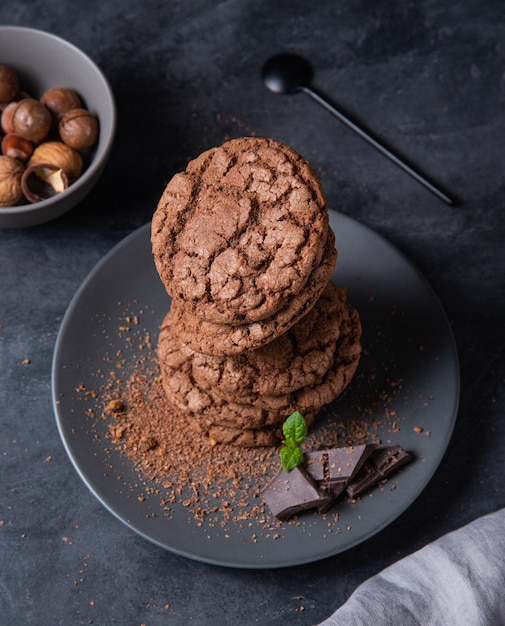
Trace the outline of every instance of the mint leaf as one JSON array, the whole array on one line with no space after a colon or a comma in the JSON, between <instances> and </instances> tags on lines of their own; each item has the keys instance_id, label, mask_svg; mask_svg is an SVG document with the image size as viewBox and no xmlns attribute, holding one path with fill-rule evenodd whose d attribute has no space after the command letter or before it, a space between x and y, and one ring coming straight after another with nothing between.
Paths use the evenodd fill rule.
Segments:
<instances>
[{"instance_id":1,"label":"mint leaf","mask_svg":"<svg viewBox=\"0 0 505 626\"><path fill-rule=\"evenodd\" d=\"M285 439L299 445L303 442L308 432L307 425L302 415L299 411L296 411L291 414L283 424L283 432Z\"/></svg>"},{"instance_id":2,"label":"mint leaf","mask_svg":"<svg viewBox=\"0 0 505 626\"><path fill-rule=\"evenodd\" d=\"M303 452L300 446L303 442L308 432L307 425L301 413L296 411L288 417L284 423L282 428L285 439L283 441L284 447L280 449L280 454L282 466L285 471L289 471L302 463L303 459Z\"/></svg>"},{"instance_id":3,"label":"mint leaf","mask_svg":"<svg viewBox=\"0 0 505 626\"><path fill-rule=\"evenodd\" d=\"M280 454L282 466L285 471L289 471L300 465L303 459L303 452L300 447L291 445L289 445L284 447L280 450Z\"/></svg>"}]
</instances>

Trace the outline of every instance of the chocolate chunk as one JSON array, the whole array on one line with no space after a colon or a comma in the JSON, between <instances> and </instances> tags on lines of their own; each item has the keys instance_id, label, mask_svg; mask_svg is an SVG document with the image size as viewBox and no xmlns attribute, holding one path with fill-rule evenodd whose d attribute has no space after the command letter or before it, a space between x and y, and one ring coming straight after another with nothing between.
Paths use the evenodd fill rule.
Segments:
<instances>
[{"instance_id":1,"label":"chocolate chunk","mask_svg":"<svg viewBox=\"0 0 505 626\"><path fill-rule=\"evenodd\" d=\"M294 515L301 512L321 505L326 503L329 496L319 491L314 480L310 476L302 467L296 467L288 472L281 470L270 482L263 490L262 495L265 502L268 506L275 517L282 521L285 521Z\"/></svg>"},{"instance_id":2,"label":"chocolate chunk","mask_svg":"<svg viewBox=\"0 0 505 626\"><path fill-rule=\"evenodd\" d=\"M353 446L324 449L306 454L306 469L317 482L320 491L327 496L326 501L319 504L318 509L319 513L326 513L345 489L347 483L353 479L371 453L376 448L378 444L366 444Z\"/></svg>"},{"instance_id":3,"label":"chocolate chunk","mask_svg":"<svg viewBox=\"0 0 505 626\"><path fill-rule=\"evenodd\" d=\"M376 484L382 480L393 471L398 469L405 464L412 460L413 456L398 444L374 450L354 479L347 485L346 492L349 497L354 498L358 496L370 487Z\"/></svg>"},{"instance_id":4,"label":"chocolate chunk","mask_svg":"<svg viewBox=\"0 0 505 626\"><path fill-rule=\"evenodd\" d=\"M323 514L329 511L333 506L335 502L345 489L346 485L343 481L340 483L323 483L318 486L320 492L326 496L326 500L321 500L317 507L318 509L318 513Z\"/></svg>"},{"instance_id":5,"label":"chocolate chunk","mask_svg":"<svg viewBox=\"0 0 505 626\"><path fill-rule=\"evenodd\" d=\"M397 444L377 449L370 459L376 469L384 476L397 469L409 461L413 458L411 454L403 449L399 444Z\"/></svg>"},{"instance_id":6,"label":"chocolate chunk","mask_svg":"<svg viewBox=\"0 0 505 626\"><path fill-rule=\"evenodd\" d=\"M327 471L327 461L328 459L327 450L321 450L312 452L305 453L305 467L315 481L321 481L325 479Z\"/></svg>"},{"instance_id":7,"label":"chocolate chunk","mask_svg":"<svg viewBox=\"0 0 505 626\"><path fill-rule=\"evenodd\" d=\"M373 451L377 448L377 444L364 444L353 446L335 448L331 448L308 453L306 455L306 468L315 480L324 484L343 483L347 483L352 480L363 464Z\"/></svg>"},{"instance_id":8,"label":"chocolate chunk","mask_svg":"<svg viewBox=\"0 0 505 626\"><path fill-rule=\"evenodd\" d=\"M358 474L350 484L346 488L346 493L351 499L356 497L381 480L382 478L381 474L373 466L370 462L366 462Z\"/></svg>"}]
</instances>

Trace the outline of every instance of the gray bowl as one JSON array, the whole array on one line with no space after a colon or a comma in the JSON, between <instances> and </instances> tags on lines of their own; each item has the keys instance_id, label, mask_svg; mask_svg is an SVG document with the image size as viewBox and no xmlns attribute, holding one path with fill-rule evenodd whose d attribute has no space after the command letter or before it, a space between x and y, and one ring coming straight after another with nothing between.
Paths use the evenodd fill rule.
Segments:
<instances>
[{"instance_id":1,"label":"gray bowl","mask_svg":"<svg viewBox=\"0 0 505 626\"><path fill-rule=\"evenodd\" d=\"M39 97L48 89L54 87L69 87L78 92L88 109L98 116L100 127L99 139L89 159L85 159L85 170L77 180L65 191L49 199L37 203L11 207L0 207L0 228L13 228L33 226L53 219L67 212L82 200L90 191L97 181L104 168L112 146L116 125L116 111L114 99L110 86L101 71L87 55L70 43L49 33L24 27L0 26L0 63L11 65L18 72L22 89L35 97Z\"/></svg>"}]
</instances>

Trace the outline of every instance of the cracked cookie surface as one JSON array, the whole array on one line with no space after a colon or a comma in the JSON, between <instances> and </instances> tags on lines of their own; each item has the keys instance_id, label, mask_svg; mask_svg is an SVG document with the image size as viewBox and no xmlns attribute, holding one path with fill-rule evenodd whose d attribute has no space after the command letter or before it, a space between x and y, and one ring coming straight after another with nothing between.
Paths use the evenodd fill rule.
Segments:
<instances>
[{"instance_id":1,"label":"cracked cookie surface","mask_svg":"<svg viewBox=\"0 0 505 626\"><path fill-rule=\"evenodd\" d=\"M156 267L163 283L171 296L183 302L186 312L198 318L215 324L247 324L268 318L287 305L289 299L303 291L327 237L328 217L326 202L317 176L307 161L288 146L272 139L250 137L231 140L219 147L208 150L189 163L185 171L174 176L165 189L153 218L151 240Z\"/></svg>"},{"instance_id":2,"label":"cracked cookie surface","mask_svg":"<svg viewBox=\"0 0 505 626\"><path fill-rule=\"evenodd\" d=\"M232 355L259 348L274 340L288 330L311 310L326 287L336 263L337 253L335 246L335 235L329 227L326 242L319 265L314 267L303 290L289 298L285 306L266 319L246 324L217 324L200 318L188 312L183 300L173 299L171 307L173 322L179 338L193 350L211 355Z\"/></svg>"},{"instance_id":3,"label":"cracked cookie surface","mask_svg":"<svg viewBox=\"0 0 505 626\"><path fill-rule=\"evenodd\" d=\"M359 362L361 351L361 327L358 314L345 298L345 290L340 290L339 295L344 298L341 310L334 310L334 323L338 328L338 338L328 370L314 382L288 393L277 395L268 395L253 393L224 398L216 386L199 383L193 367L193 356L182 346L175 329L169 312L163 321L158 343L158 356L162 373L162 380L168 403L177 411L181 419L187 420L194 430L216 441L232 443L236 445L271 445L282 438L282 424L288 415L299 409L310 424L319 410L341 394L353 377ZM298 371L293 370L292 377L296 378Z\"/></svg>"},{"instance_id":4,"label":"cracked cookie surface","mask_svg":"<svg viewBox=\"0 0 505 626\"><path fill-rule=\"evenodd\" d=\"M187 422L195 432L207 437L213 442L229 443L239 446L268 446L277 444L282 438L282 424L286 417L282 412L224 400L212 392L202 389L196 382L193 376L191 362L183 352L170 322L170 313L168 313L163 322L158 344L158 357L162 373L162 384L169 404L179 418ZM306 419L309 424L313 421L315 413L307 413Z\"/></svg>"},{"instance_id":5,"label":"cracked cookie surface","mask_svg":"<svg viewBox=\"0 0 505 626\"><path fill-rule=\"evenodd\" d=\"M340 327L340 335L335 347L330 364L326 372L312 383L306 385L291 392L277 395L269 394L253 393L241 395L236 394L233 400L245 404L249 404L259 409L278 412L286 416L297 410L304 414L308 412L317 411L340 396L352 379L358 366L361 354L361 326L358 313L349 303L345 301L340 315L336 318L335 323ZM224 394L218 388L215 393L224 399L231 398L231 395Z\"/></svg>"},{"instance_id":6,"label":"cracked cookie surface","mask_svg":"<svg viewBox=\"0 0 505 626\"><path fill-rule=\"evenodd\" d=\"M213 356L194 351L185 344L181 348L185 355L191 358L193 374L198 384L205 388L212 388L220 396L228 400L253 394L273 396L289 393L316 382L326 373L332 362L336 344L340 334L339 321L343 315L346 299L346 291L330 282L311 311L285 333L261 348L236 355Z\"/></svg>"}]
</instances>

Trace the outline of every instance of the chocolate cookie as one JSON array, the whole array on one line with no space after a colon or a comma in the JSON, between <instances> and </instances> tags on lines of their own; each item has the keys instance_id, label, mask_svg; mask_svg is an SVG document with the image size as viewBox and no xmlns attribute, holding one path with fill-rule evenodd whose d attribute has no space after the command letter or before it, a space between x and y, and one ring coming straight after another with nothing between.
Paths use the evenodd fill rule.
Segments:
<instances>
[{"instance_id":1,"label":"chocolate cookie","mask_svg":"<svg viewBox=\"0 0 505 626\"><path fill-rule=\"evenodd\" d=\"M327 238L328 226L327 206L318 177L306 160L289 147L275 140L251 137L235 139L205 152L189 163L185 171L174 176L165 189L153 218L151 239L156 268L170 296L184 303L185 311L197 318L216 324L248 324L269 318L288 305L290 300L304 290Z\"/></svg>"},{"instance_id":2,"label":"chocolate cookie","mask_svg":"<svg viewBox=\"0 0 505 626\"><path fill-rule=\"evenodd\" d=\"M318 410L339 396L347 386L354 375L360 359L361 351L361 325L357 311L347 301L343 290L343 299L341 311L335 311L334 324L340 331L340 336L335 346L330 366L324 374L312 382L292 392L277 395L254 392L248 393L230 393L218 385L214 386L214 393L226 401L232 400L239 403L253 406L257 409L263 409L267 411L278 412L283 415L288 415L297 410L303 412ZM292 376L297 377L297 369L292 369ZM272 372L272 377L276 375Z\"/></svg>"},{"instance_id":3,"label":"chocolate cookie","mask_svg":"<svg viewBox=\"0 0 505 626\"><path fill-rule=\"evenodd\" d=\"M190 420L189 422L194 431L208 438L211 445L218 443L229 444L242 447L264 447L277 445L282 439L282 431L281 427L266 428L259 430L232 428L215 425L202 426L200 422Z\"/></svg>"},{"instance_id":4,"label":"chocolate cookie","mask_svg":"<svg viewBox=\"0 0 505 626\"><path fill-rule=\"evenodd\" d=\"M189 425L198 433L207 436L212 444L217 443L226 443L244 447L251 447L270 446L279 444L283 439L282 427L280 424L275 426L258 429L238 428L223 426L219 424L209 424L189 418ZM308 425L311 425L314 419L314 415L307 413L304 417Z\"/></svg>"},{"instance_id":5,"label":"chocolate cookie","mask_svg":"<svg viewBox=\"0 0 505 626\"><path fill-rule=\"evenodd\" d=\"M200 387L214 389L217 394L227 400L257 394L269 396L277 396L292 392L321 380L332 364L336 343L340 334L339 324L345 308L346 298L346 291L330 282L310 312L281 336L261 348L232 356L212 356L193 351L187 345L182 346L182 351L191 359L193 376Z\"/></svg>"},{"instance_id":6,"label":"chocolate cookie","mask_svg":"<svg viewBox=\"0 0 505 626\"><path fill-rule=\"evenodd\" d=\"M285 306L270 317L262 321L239 325L227 324L217 324L207 321L188 313L185 301L173 299L171 307L173 324L181 341L195 351L211 355L232 355L259 348L267 344L283 334L311 310L326 287L336 262L335 235L329 228L321 262L314 267L302 292L291 296Z\"/></svg>"},{"instance_id":7,"label":"chocolate cookie","mask_svg":"<svg viewBox=\"0 0 505 626\"><path fill-rule=\"evenodd\" d=\"M282 438L282 424L287 416L282 412L224 400L209 390L202 389L195 381L192 372L191 360L186 357L180 348L180 344L172 329L170 312L163 321L158 343L158 357L162 374L162 380L167 400L180 417L188 422L196 432L207 435L215 441L233 443L237 445L272 445ZM315 412L307 412L306 419L309 423L314 419Z\"/></svg>"}]
</instances>

